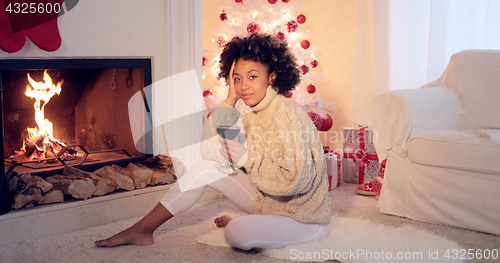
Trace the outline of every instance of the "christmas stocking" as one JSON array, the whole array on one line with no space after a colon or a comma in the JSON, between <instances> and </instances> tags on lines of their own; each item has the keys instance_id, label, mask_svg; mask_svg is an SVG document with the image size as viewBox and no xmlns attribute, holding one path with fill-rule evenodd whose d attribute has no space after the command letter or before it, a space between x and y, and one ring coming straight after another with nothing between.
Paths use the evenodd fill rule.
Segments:
<instances>
[{"instance_id":1,"label":"christmas stocking","mask_svg":"<svg viewBox=\"0 0 500 263\"><path fill-rule=\"evenodd\" d=\"M45 51L52 52L57 50L60 48L62 41L59 31L57 21L58 13L53 12L51 13L40 13L30 14L30 16L25 15L24 17L25 33L33 42L36 45L41 49ZM56 4L60 4L61 8L64 0L46 0L45 2L46 4L50 3L53 7Z\"/></svg>"},{"instance_id":2,"label":"christmas stocking","mask_svg":"<svg viewBox=\"0 0 500 263\"><path fill-rule=\"evenodd\" d=\"M13 31L13 28L22 28L22 14L18 14L11 12L8 15L5 4L6 1L0 0L0 48L6 52L10 53L14 53L20 51L24 47L26 40L25 32L21 30L16 32Z\"/></svg>"}]
</instances>

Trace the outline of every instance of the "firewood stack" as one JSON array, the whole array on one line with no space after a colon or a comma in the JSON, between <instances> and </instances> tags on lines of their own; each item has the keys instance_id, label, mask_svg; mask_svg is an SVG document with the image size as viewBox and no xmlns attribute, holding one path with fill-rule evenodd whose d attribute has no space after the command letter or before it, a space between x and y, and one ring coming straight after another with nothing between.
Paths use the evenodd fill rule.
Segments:
<instances>
[{"instance_id":1,"label":"firewood stack","mask_svg":"<svg viewBox=\"0 0 500 263\"><path fill-rule=\"evenodd\" d=\"M42 179L41 177L28 173L20 175L16 173L12 174L9 179L9 187L14 197L15 201L13 205L13 209L18 209L23 207L60 202L64 202L65 196L70 196L76 199L87 199L93 196L100 196L108 194L118 189L131 190L144 188L149 185L157 185L170 184L177 178L175 172L182 174L184 168L182 164L179 160L162 155L159 155L145 160L145 165L138 163L132 163L125 167L121 167L117 165L105 166L91 173L73 167L67 166L63 169L63 175L55 175Z\"/></svg>"}]
</instances>

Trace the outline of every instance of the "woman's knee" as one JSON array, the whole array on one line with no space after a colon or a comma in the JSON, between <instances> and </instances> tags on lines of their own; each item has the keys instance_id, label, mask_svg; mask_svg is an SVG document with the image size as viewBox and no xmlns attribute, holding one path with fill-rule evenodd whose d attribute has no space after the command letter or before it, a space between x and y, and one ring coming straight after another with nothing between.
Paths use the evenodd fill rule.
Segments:
<instances>
[{"instance_id":1,"label":"woman's knee","mask_svg":"<svg viewBox=\"0 0 500 263\"><path fill-rule=\"evenodd\" d=\"M248 225L242 217L239 217L229 222L225 229L224 234L226 242L231 246L244 250L248 250L253 249L249 242L251 233L249 233L248 229Z\"/></svg>"}]
</instances>

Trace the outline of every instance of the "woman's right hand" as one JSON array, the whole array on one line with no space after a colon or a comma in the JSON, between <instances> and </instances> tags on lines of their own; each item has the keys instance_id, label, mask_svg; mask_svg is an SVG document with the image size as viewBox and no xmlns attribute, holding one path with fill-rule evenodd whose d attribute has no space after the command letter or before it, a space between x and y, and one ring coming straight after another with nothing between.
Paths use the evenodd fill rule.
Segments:
<instances>
[{"instance_id":1,"label":"woman's right hand","mask_svg":"<svg viewBox=\"0 0 500 263\"><path fill-rule=\"evenodd\" d=\"M233 107L234 107L236 103L240 98L241 97L237 94L234 83L234 69L236 61L233 61L232 66L231 66L228 78L228 82L229 88L228 95L225 101L225 102Z\"/></svg>"}]
</instances>

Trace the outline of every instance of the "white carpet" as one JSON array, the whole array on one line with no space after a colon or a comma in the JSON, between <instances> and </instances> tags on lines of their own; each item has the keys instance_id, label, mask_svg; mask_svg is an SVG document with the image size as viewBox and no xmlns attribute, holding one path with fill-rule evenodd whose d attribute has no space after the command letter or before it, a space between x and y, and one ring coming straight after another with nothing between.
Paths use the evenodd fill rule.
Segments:
<instances>
[{"instance_id":1,"label":"white carpet","mask_svg":"<svg viewBox=\"0 0 500 263\"><path fill-rule=\"evenodd\" d=\"M213 223L214 218L223 214L236 215L242 213L228 201L223 199L198 205L176 217L157 229L154 236L155 244L147 247L131 246L124 246L113 248L96 248L93 241L108 237L128 227L141 218L135 218L73 232L8 244L0 245L0 263L46 262L51 263L111 262L122 263L146 262L150 263L163 262L205 262L209 263L236 262L282 263L286 261L267 256L254 250L244 251L231 248L202 245L197 242L197 237L217 229ZM428 248L423 247L421 243L417 246L416 240L424 240L431 235L426 235L423 230L434 234L433 243L428 245L432 252L439 248L447 246L433 244L435 241L444 237L457 243L466 250L471 249L500 249L500 236L493 235L452 227L406 219L379 213L374 198L354 195L354 184L344 184L331 192L331 201L332 213L335 217L331 236L338 245L315 245L316 250L308 249L306 251L315 251L319 249L330 249L344 252L349 249L368 249L372 252L388 251L417 252L417 248L422 250L424 259L416 262L439 262L435 260L425 260L428 256ZM371 228L372 238L366 235L359 225L369 225L371 222L381 229ZM499 262L498 258L486 260L473 260L468 262L494 263ZM410 243L405 237L415 229L419 230L410 236ZM280 253L286 257L290 257L290 249ZM393 260L390 262L412 262L409 260ZM443 252L440 248L439 259L443 259ZM370 260L375 263L384 262L381 260ZM362 217L361 224L355 221ZM376 234L379 230L384 234ZM299 257L299 249L295 247ZM357 236L365 237L358 240Z\"/></svg>"},{"instance_id":2,"label":"white carpet","mask_svg":"<svg viewBox=\"0 0 500 263\"><path fill-rule=\"evenodd\" d=\"M361 219L347 218L332 216L329 236L325 239L319 241L276 249L259 251L260 253L274 258L297 261L322 262L335 259L344 263L353 262L430 262L464 262L460 260L451 260L444 257L445 252L460 251L461 247L455 242L448 239L411 226L391 227ZM224 229L219 228L198 237L197 242L207 245L229 247L224 238ZM208 226L214 222L206 221L200 225Z\"/></svg>"}]
</instances>

